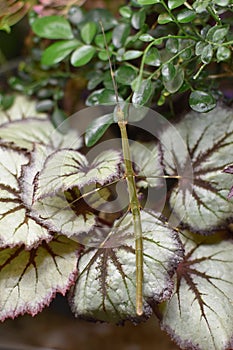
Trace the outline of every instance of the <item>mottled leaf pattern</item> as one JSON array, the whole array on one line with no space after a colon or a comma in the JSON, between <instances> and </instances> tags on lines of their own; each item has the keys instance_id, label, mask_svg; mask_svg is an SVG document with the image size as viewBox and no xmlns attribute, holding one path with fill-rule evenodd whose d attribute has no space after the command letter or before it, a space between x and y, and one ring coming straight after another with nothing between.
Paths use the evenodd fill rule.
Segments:
<instances>
[{"instance_id":1,"label":"mottled leaf pattern","mask_svg":"<svg viewBox=\"0 0 233 350\"><path fill-rule=\"evenodd\" d=\"M169 332L182 349L209 350L227 350L233 348L233 299L232 294L233 276L232 241L214 241L210 244L209 238L202 244L188 232L183 233L183 246L177 233L153 211L141 211L143 239L143 303L144 315L140 318L136 313L136 276L134 227L132 213L128 212L119 218L129 203L112 212L117 186L104 186L124 178L121 151L109 150L101 153L92 161L77 151L82 143L76 131L63 132L68 128L56 129L46 115L36 112L35 103L17 95L15 104L9 109L0 113L0 320L26 313L34 315L50 302L57 292L64 294L73 286L69 297L74 314L85 319L121 323L128 319L138 322L149 317L152 312L152 304L164 302L160 306L162 328ZM160 187L164 185L163 170L170 176L179 178L179 184L171 190L170 205L183 225L190 227L195 231L206 233L222 227L233 217L233 203L227 197L232 181L231 177L221 171L232 173L233 111L219 107L203 115L192 112L176 125L176 133L173 128L165 130L160 137L161 144L133 142L130 147L137 188ZM78 256L79 247L76 240L86 246Z\"/></svg>"},{"instance_id":2,"label":"mottled leaf pattern","mask_svg":"<svg viewBox=\"0 0 233 350\"><path fill-rule=\"evenodd\" d=\"M0 111L0 144L9 146L16 149L25 149L30 151L34 148L34 143L37 143L41 145L45 145L53 149L69 147L76 149L80 148L82 143L81 139L77 133L77 132L70 128L65 134L59 133L59 129L55 129L47 114L36 112L36 102L27 98L27 97L20 95L16 95L15 100L11 108L5 111ZM65 126L69 129L68 125Z\"/></svg>"},{"instance_id":3,"label":"mottled leaf pattern","mask_svg":"<svg viewBox=\"0 0 233 350\"><path fill-rule=\"evenodd\" d=\"M35 200L45 197L53 195L59 191L64 191L77 186L80 188L91 183L98 183L102 185L111 180L119 174L119 167L121 160L120 152L112 150L103 152L95 158L93 162L90 164L85 156L78 152L73 150L68 149L66 150L62 150L55 152L47 158L43 168L38 177L36 184Z\"/></svg>"},{"instance_id":4,"label":"mottled leaf pattern","mask_svg":"<svg viewBox=\"0 0 233 350\"><path fill-rule=\"evenodd\" d=\"M84 211L85 208L80 200L75 202L74 211L67 198L63 192L59 192L55 195L51 197L47 197L42 200L38 200L34 201L33 197L35 189L34 184L36 176L42 168L47 157L48 148L40 145L35 145L34 151L30 154L30 161L28 165L23 167L22 175L20 179L21 193L22 198L25 205L28 209L30 217L34 218L38 223L47 228L52 232L56 232L69 236L67 237L73 236L78 237L78 234L85 232L87 234L95 224L95 215L89 211ZM75 192L75 198L78 198L78 194Z\"/></svg>"},{"instance_id":5,"label":"mottled leaf pattern","mask_svg":"<svg viewBox=\"0 0 233 350\"><path fill-rule=\"evenodd\" d=\"M76 279L77 272L76 268L77 260L77 251L78 247L76 243L63 236L60 236L49 243L43 243L37 249L25 250L23 246L19 247L4 249L0 250L0 320L2 321L7 318L14 318L21 314L27 313L34 315L41 311L44 307L48 305L57 292L64 295Z\"/></svg>"},{"instance_id":6,"label":"mottled leaf pattern","mask_svg":"<svg viewBox=\"0 0 233 350\"><path fill-rule=\"evenodd\" d=\"M88 319L99 320L119 323L127 319L139 320L135 308L136 293L135 288L136 273L135 260L135 249L134 232L132 214L128 214L123 220L117 221L103 247L98 249L87 249L83 254L78 263L79 275L78 279L73 291L71 300L72 308L76 316ZM170 295L173 287L172 276L178 263L182 260L183 250L175 232L158 218L154 213L142 212L142 225L144 249L143 253L144 257L144 316L148 317L152 311L148 303L152 299L158 302L168 298ZM114 240L120 240L121 244L116 248L112 248L115 244Z\"/></svg>"},{"instance_id":7,"label":"mottled leaf pattern","mask_svg":"<svg viewBox=\"0 0 233 350\"><path fill-rule=\"evenodd\" d=\"M193 230L204 233L208 233L217 228L224 227L227 221L233 217L233 203L227 199L227 195L231 186L231 180L230 176L225 175L221 172L225 166L232 162L233 124L233 111L219 107L209 113L201 114L194 112L190 113L175 126L177 130L186 144L189 152L180 146L180 140L178 140L177 135L173 136L173 130L169 129L161 136L165 169L169 175L176 175L178 171L181 175L180 186L175 187L171 194L170 201L170 205L182 222ZM188 157L188 152L191 158L193 170L193 180L187 176L187 170L189 162Z\"/></svg>"},{"instance_id":8,"label":"mottled leaf pattern","mask_svg":"<svg viewBox=\"0 0 233 350\"><path fill-rule=\"evenodd\" d=\"M43 120L48 118L47 114L43 113L39 113L37 112L35 107L36 105L35 101L31 100L27 97L23 95L16 95L13 104L9 109L0 111L0 125L18 120L21 120L29 118L35 118Z\"/></svg>"},{"instance_id":9,"label":"mottled leaf pattern","mask_svg":"<svg viewBox=\"0 0 233 350\"><path fill-rule=\"evenodd\" d=\"M9 145L13 148L18 148L25 149L31 151L35 142L40 145L46 145L49 147L54 149L67 147L70 146L77 148L81 147L81 140L77 137L77 133L71 131L66 135L61 134L60 132L56 131L54 127L50 121L46 119L42 120L35 118L27 118L29 119L11 122L0 126L0 144Z\"/></svg>"},{"instance_id":10,"label":"mottled leaf pattern","mask_svg":"<svg viewBox=\"0 0 233 350\"><path fill-rule=\"evenodd\" d=\"M149 186L154 187L160 186L164 183L162 177L164 174L163 169L161 163L161 154L158 145L154 143L142 143L134 142L131 146L130 150L133 163L135 168L135 172L138 178L137 186L145 188Z\"/></svg>"},{"instance_id":11,"label":"mottled leaf pattern","mask_svg":"<svg viewBox=\"0 0 233 350\"><path fill-rule=\"evenodd\" d=\"M162 308L162 328L166 330L178 344L182 349L209 350L230 350L233 346L233 322L232 318L233 310L233 258L232 254L233 244L232 240L228 241L223 241L213 244L196 244L192 238L187 236L185 239L185 259L179 266L177 272L175 289L170 300L165 303Z\"/></svg>"},{"instance_id":12,"label":"mottled leaf pattern","mask_svg":"<svg viewBox=\"0 0 233 350\"><path fill-rule=\"evenodd\" d=\"M15 151L6 148L0 147L0 246L13 246L23 244L28 248L36 244L43 239L46 240L51 240L50 234L40 225L39 225L33 220L29 218L27 210L21 199L19 183L18 182L21 172L21 166L28 163L28 158L24 155Z\"/></svg>"}]
</instances>

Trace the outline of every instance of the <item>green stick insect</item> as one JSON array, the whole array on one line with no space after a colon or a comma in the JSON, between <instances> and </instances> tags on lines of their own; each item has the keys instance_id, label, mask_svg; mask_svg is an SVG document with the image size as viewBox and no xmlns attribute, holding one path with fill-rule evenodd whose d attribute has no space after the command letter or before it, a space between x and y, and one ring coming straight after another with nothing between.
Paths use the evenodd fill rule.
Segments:
<instances>
[{"instance_id":1,"label":"green stick insect","mask_svg":"<svg viewBox=\"0 0 233 350\"><path fill-rule=\"evenodd\" d=\"M100 21L100 25L102 29L106 50L108 55L109 67L115 93L116 105L114 112L114 119L117 123L119 127L121 136L121 143L124 167L124 173L123 177L126 181L128 193L128 208L127 213L131 211L132 217L135 241L136 287L136 313L139 317L143 315L143 286L144 280L143 276L144 272L143 243L143 234L141 212L142 209L140 201L138 197L138 190L136 184L137 175L134 170L128 136L127 129L128 119L130 111L126 109L128 106L121 102L119 98L117 86L110 58L108 47L102 23ZM149 177L162 178L174 178L179 179L179 176L168 176L164 175L153 176L153 175ZM92 145L100 139L94 136L95 142L90 144L88 141L87 130L85 137L87 146ZM103 248L109 236L99 245L99 248ZM91 131L91 125L87 128ZM101 190L101 188L94 190L95 191ZM106 130L106 125L104 125L104 130ZM111 186L110 182L107 186Z\"/></svg>"},{"instance_id":2,"label":"green stick insect","mask_svg":"<svg viewBox=\"0 0 233 350\"><path fill-rule=\"evenodd\" d=\"M99 22L102 30L106 48L108 56L109 65L117 103L115 116L120 129L121 137L123 158L125 167L125 178L126 178L129 196L129 208L133 216L134 229L135 235L135 243L136 265L136 312L138 316L143 314L143 250L142 229L140 209L141 209L140 203L138 198L137 193L135 178L135 174L133 168L131 159L129 143L127 131L127 121L124 112L121 107L119 100L118 92L111 61L105 34L102 22Z\"/></svg>"}]
</instances>

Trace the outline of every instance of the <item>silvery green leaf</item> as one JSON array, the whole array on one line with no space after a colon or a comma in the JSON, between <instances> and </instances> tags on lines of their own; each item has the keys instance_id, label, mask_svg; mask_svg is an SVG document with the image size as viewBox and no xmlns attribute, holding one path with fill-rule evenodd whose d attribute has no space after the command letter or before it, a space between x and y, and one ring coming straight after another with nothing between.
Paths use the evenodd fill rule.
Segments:
<instances>
[{"instance_id":1,"label":"silvery green leaf","mask_svg":"<svg viewBox=\"0 0 233 350\"><path fill-rule=\"evenodd\" d=\"M58 148L71 147L76 149L80 148L82 142L77 132L69 127L68 122L61 124L56 130L47 114L36 112L36 102L22 95L16 95L14 103L11 108L4 111L0 111L0 144L9 146L14 149L25 149L31 151L33 148L34 143L42 144L55 149Z\"/></svg>"},{"instance_id":2,"label":"silvery green leaf","mask_svg":"<svg viewBox=\"0 0 233 350\"><path fill-rule=\"evenodd\" d=\"M75 281L77 273L76 264L77 266L77 256L78 244L63 236L59 236L49 243L42 243L38 248L30 250L25 250L23 246L12 248L0 249L0 320L2 321L8 318L14 318L22 314L28 313L34 316L50 303L55 296L57 292L64 295L70 287Z\"/></svg>"},{"instance_id":3,"label":"silvery green leaf","mask_svg":"<svg viewBox=\"0 0 233 350\"><path fill-rule=\"evenodd\" d=\"M28 118L24 120L19 120L3 124L0 128L0 144L7 145L13 148L18 149L23 149L31 151L35 143L42 145L46 145L51 148L62 148L75 145L75 148L79 148L81 145L81 140L75 131L70 131L65 135L64 135L55 129L51 122L47 119Z\"/></svg>"},{"instance_id":4,"label":"silvery green leaf","mask_svg":"<svg viewBox=\"0 0 233 350\"><path fill-rule=\"evenodd\" d=\"M207 244L209 243L197 244L190 235L186 234L185 245L185 260L178 266L176 278L176 285L171 298L161 307L162 317L162 329L166 330L182 349L215 350L230 350L233 346L233 322L232 318L233 310L233 261L232 252L233 246L232 241L221 241L217 243Z\"/></svg>"},{"instance_id":5,"label":"silvery green leaf","mask_svg":"<svg viewBox=\"0 0 233 350\"><path fill-rule=\"evenodd\" d=\"M179 174L181 178L178 184L173 190L170 197L170 205L182 223L197 232L208 233L217 228L224 227L229 219L233 217L233 203L227 199L228 192L232 184L231 176L222 173L223 168L232 162L233 126L233 115L232 110L220 107L218 107L207 113L190 112L180 122L175 125L176 129L180 136L174 133L174 129L168 128L161 136L165 169L169 175L175 175ZM191 162L188 161L190 156Z\"/></svg>"},{"instance_id":6,"label":"silvery green leaf","mask_svg":"<svg viewBox=\"0 0 233 350\"><path fill-rule=\"evenodd\" d=\"M38 172L42 169L47 156L48 148L41 145L35 145L34 151L30 154L30 161L27 165L23 167L22 174L20 178L20 183L21 197L25 206L28 210L28 215L36 221L40 225L46 228L51 232L56 232L60 234L63 234L69 237L74 236L78 237L78 234L84 232L87 234L95 224L95 216L87 207L86 211L81 200L81 194L79 193L74 195L74 202L72 205L68 200L67 194L60 191L55 195L51 197L47 197L40 200L34 201L34 194L35 190L34 186ZM73 194L69 194L70 197Z\"/></svg>"},{"instance_id":7,"label":"silvery green leaf","mask_svg":"<svg viewBox=\"0 0 233 350\"><path fill-rule=\"evenodd\" d=\"M38 118L43 120L48 118L47 114L43 113L38 113L36 110L36 104L34 100L30 100L28 97L23 95L17 94L15 97L13 105L8 109L6 110L0 110L0 125L11 122L16 120L20 120L30 118Z\"/></svg>"},{"instance_id":8,"label":"silvery green leaf","mask_svg":"<svg viewBox=\"0 0 233 350\"><path fill-rule=\"evenodd\" d=\"M28 163L28 158L21 153L6 148L0 147L0 246L15 246L23 243L28 249L43 240L49 241L52 237L45 228L38 224L28 216L28 212L21 198L19 184L18 180L21 174L21 167Z\"/></svg>"},{"instance_id":9,"label":"silvery green leaf","mask_svg":"<svg viewBox=\"0 0 233 350\"><path fill-rule=\"evenodd\" d=\"M117 177L119 173L119 168L121 161L121 156L119 152L114 150L104 151L97 156L92 163L89 163L86 157L77 151L70 149L65 149L54 152L46 160L44 166L37 179L35 185L36 189L35 196L35 200L53 195L60 191L65 191L74 187L82 188L84 186L93 183L98 183L101 185Z\"/></svg>"},{"instance_id":10,"label":"silvery green leaf","mask_svg":"<svg viewBox=\"0 0 233 350\"><path fill-rule=\"evenodd\" d=\"M98 320L117 323L120 323L128 319L136 321L140 321L140 317L136 315L135 300L136 302L136 290L135 285L136 277L134 228L132 214L129 214L115 222L111 232L103 245L98 249L86 249L80 258L78 264L79 276L71 296L71 303L72 309L76 316L87 319ZM154 212L141 212L143 237L144 276L143 293L143 304L144 314L143 318L149 317L152 312L149 302L153 300L157 302L167 299L171 294L173 287L172 276L178 264L182 259L183 253L180 242L175 231L158 218Z\"/></svg>"},{"instance_id":11,"label":"silvery green leaf","mask_svg":"<svg viewBox=\"0 0 233 350\"><path fill-rule=\"evenodd\" d=\"M136 186L145 188L149 186L152 187L158 187L162 185L163 181L162 176L164 175L163 170L161 163L161 153L157 143L142 143L134 142L130 147L131 155L137 177L139 180Z\"/></svg>"}]
</instances>

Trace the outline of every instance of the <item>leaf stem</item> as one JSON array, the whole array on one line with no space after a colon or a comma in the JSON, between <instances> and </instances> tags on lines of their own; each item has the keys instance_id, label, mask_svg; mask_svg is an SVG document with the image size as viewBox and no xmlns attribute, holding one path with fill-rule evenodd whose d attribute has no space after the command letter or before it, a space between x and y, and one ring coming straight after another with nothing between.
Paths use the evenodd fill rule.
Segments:
<instances>
[{"instance_id":1,"label":"leaf stem","mask_svg":"<svg viewBox=\"0 0 233 350\"><path fill-rule=\"evenodd\" d=\"M214 8L211 6L207 6L207 10L212 17L216 22L217 24L221 25L221 20Z\"/></svg>"},{"instance_id":2,"label":"leaf stem","mask_svg":"<svg viewBox=\"0 0 233 350\"><path fill-rule=\"evenodd\" d=\"M167 64L171 62L176 58L182 53L186 51L188 49L193 47L195 45L193 44L192 44L188 46L183 49L177 53L165 62L162 64ZM162 69L162 65L159 67L151 74L150 79L154 79L152 78Z\"/></svg>"},{"instance_id":3,"label":"leaf stem","mask_svg":"<svg viewBox=\"0 0 233 350\"><path fill-rule=\"evenodd\" d=\"M205 62L204 64L200 66L199 70L197 72L193 77L193 80L196 80L199 76L202 71L206 66L207 65Z\"/></svg>"},{"instance_id":4,"label":"leaf stem","mask_svg":"<svg viewBox=\"0 0 233 350\"><path fill-rule=\"evenodd\" d=\"M137 86L135 90L140 86L143 76L146 57L146 56L148 52L152 46L156 45L156 43L162 41L166 39L174 38L179 39L186 39L197 40L195 37L187 35L186 36L182 35L174 35L168 34L170 35L162 36L164 37L157 38L150 43L146 48L144 51L141 62L138 79ZM164 64L170 62L175 58L177 57L183 52L187 49L195 45L193 44L191 45L190 45L180 51L170 59L166 62L164 62ZM161 65L152 75L151 73L150 79L154 77L156 74L161 68Z\"/></svg>"}]
</instances>

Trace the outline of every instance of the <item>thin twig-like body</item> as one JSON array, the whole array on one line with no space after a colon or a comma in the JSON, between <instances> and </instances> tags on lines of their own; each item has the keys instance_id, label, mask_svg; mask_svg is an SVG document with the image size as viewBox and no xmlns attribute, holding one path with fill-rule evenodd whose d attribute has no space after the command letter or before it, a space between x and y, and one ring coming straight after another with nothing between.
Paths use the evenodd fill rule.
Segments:
<instances>
[{"instance_id":1,"label":"thin twig-like body","mask_svg":"<svg viewBox=\"0 0 233 350\"><path fill-rule=\"evenodd\" d=\"M116 100L117 104L116 109L116 115L121 134L122 150L125 167L125 174L129 195L129 206L133 216L134 231L135 237L135 244L136 266L136 312L139 316L143 314L143 250L142 229L140 207L140 203L138 199L135 180L135 175L133 169L130 153L129 143L128 138L126 126L127 125L127 121L125 117L124 112L119 104L119 100L117 86L115 79L109 54L108 47L102 22L100 22L104 38L105 44L107 51L110 70L111 75L115 92Z\"/></svg>"},{"instance_id":2,"label":"thin twig-like body","mask_svg":"<svg viewBox=\"0 0 233 350\"><path fill-rule=\"evenodd\" d=\"M124 113L118 104L116 113L121 134L123 156L124 160L125 168L125 175L126 177L129 195L129 204L133 217L135 240L136 269L136 311L139 316L143 314L143 256L143 250L142 229L140 209L140 203L138 199L135 180L135 175L133 170L131 158L130 153L128 137L126 128L127 122L124 117Z\"/></svg>"}]
</instances>

